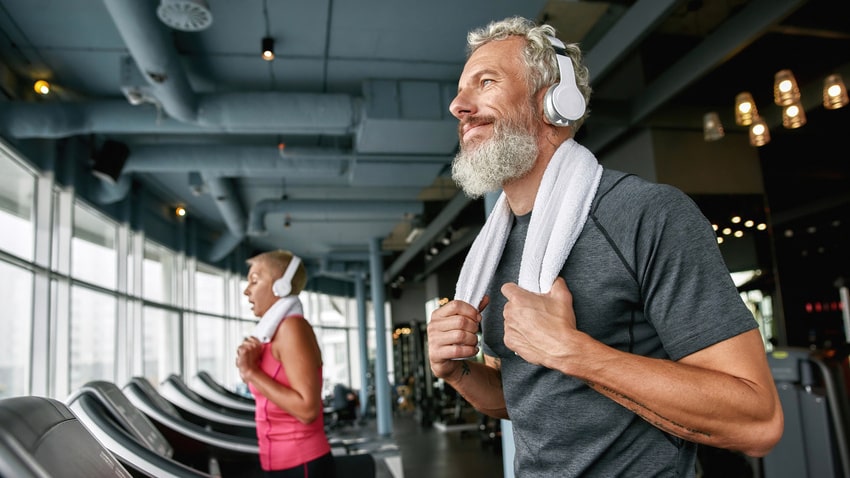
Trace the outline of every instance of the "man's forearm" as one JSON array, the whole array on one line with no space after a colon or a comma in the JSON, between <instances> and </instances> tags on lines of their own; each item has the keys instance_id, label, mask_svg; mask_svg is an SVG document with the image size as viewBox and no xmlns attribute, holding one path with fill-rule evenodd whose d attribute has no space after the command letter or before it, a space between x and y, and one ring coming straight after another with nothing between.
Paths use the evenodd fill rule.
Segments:
<instances>
[{"instance_id":1,"label":"man's forearm","mask_svg":"<svg viewBox=\"0 0 850 478\"><path fill-rule=\"evenodd\" d=\"M450 379L446 379L447 383L459 393L478 411L495 418L509 419L506 408L502 386L500 370L494 366L468 360L464 360L458 370Z\"/></svg>"}]
</instances>

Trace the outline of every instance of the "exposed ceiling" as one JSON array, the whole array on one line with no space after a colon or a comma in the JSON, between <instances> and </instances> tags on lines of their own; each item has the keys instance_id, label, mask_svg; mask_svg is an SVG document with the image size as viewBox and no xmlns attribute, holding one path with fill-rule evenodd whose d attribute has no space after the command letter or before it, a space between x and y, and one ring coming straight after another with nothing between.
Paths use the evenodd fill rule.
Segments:
<instances>
[{"instance_id":1,"label":"exposed ceiling","mask_svg":"<svg viewBox=\"0 0 850 478\"><path fill-rule=\"evenodd\" d=\"M447 110L465 59L465 37L468 30L515 13L555 25L562 39L583 44L595 89L591 114L578 139L600 157L630 133L649 124L700 132L703 113L718 110L729 134L745 132L732 121L732 103L737 92L750 89L760 107L772 108L769 86L777 69L792 68L805 92L808 109L819 106L819 89L825 75L840 71L850 80L850 2L829 0L642 0L638 1L494 0L368 0L343 2L331 0L1 0L0 5L0 135L23 151L44 151L44 144L59 145L56 161L73 160L92 168L92 158L116 166L114 150L125 144L129 153L116 181L72 178L82 196L111 211L135 200L129 220L146 225L145 211L182 204L188 213L201 258L211 262L270 248L289 248L306 259L322 274L341 277L361 271L376 240L380 241L388 269L386 282L405 269L419 275L437 266L421 261L425 249L451 226L459 237L483 221L482 207L460 195L446 173L457 146L456 122ZM210 19L209 27L190 32L169 27L157 16L157 7L167 7L171 17L195 27ZM259 54L263 37L274 38L275 60L265 62ZM50 80L52 92L44 97L32 91L34 80ZM406 240L415 225L426 231L411 243ZM167 236L149 226L144 229L152 237Z\"/></svg>"}]
</instances>

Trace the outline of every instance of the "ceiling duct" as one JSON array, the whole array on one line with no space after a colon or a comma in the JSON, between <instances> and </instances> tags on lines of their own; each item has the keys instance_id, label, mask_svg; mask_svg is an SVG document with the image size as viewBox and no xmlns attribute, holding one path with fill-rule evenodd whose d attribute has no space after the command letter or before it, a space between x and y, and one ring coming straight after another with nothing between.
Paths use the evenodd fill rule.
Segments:
<instances>
[{"instance_id":1,"label":"ceiling duct","mask_svg":"<svg viewBox=\"0 0 850 478\"><path fill-rule=\"evenodd\" d=\"M368 220L378 218L402 218L407 214L421 214L423 206L422 202L418 201L355 200L304 200L282 199L264 199L255 204L249 214L247 235L259 236L267 234L265 223L266 216L271 213L283 213L295 215L309 215L323 220L327 220L343 218L353 220Z\"/></svg>"},{"instance_id":2,"label":"ceiling duct","mask_svg":"<svg viewBox=\"0 0 850 478\"><path fill-rule=\"evenodd\" d=\"M162 22L172 28L183 31L194 32L203 30L209 27L212 23L212 14L206 1L204 0L162 0L157 10L157 15Z\"/></svg>"}]
</instances>

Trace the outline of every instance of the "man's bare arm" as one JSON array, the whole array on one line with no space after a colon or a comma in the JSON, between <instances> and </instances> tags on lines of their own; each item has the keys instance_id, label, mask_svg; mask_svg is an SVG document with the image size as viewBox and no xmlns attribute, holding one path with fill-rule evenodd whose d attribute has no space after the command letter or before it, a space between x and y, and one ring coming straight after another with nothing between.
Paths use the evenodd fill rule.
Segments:
<instances>
[{"instance_id":1,"label":"man's bare arm","mask_svg":"<svg viewBox=\"0 0 850 478\"><path fill-rule=\"evenodd\" d=\"M485 363L468 360L461 361L458 371L445 381L459 393L477 410L494 418L509 419L506 408L501 380L500 359L485 355Z\"/></svg>"}]
</instances>

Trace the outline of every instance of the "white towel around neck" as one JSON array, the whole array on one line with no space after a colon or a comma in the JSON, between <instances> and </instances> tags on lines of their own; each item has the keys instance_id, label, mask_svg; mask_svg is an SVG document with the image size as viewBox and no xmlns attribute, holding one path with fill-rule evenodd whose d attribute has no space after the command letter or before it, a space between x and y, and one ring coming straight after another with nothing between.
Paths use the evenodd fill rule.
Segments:
<instances>
[{"instance_id":1,"label":"white towel around neck","mask_svg":"<svg viewBox=\"0 0 850 478\"><path fill-rule=\"evenodd\" d=\"M256 325L252 335L263 343L267 343L271 341L280 323L287 317L293 315L303 315L303 310L302 305L298 296L286 296L280 298L266 311L261 319Z\"/></svg>"},{"instance_id":2,"label":"white towel around neck","mask_svg":"<svg viewBox=\"0 0 850 478\"><path fill-rule=\"evenodd\" d=\"M572 139L567 139L555 152L544 173L533 207L522 256L518 285L527 290L538 293L548 293L557 277L584 225L601 178L603 168L590 151ZM502 254L514 217L502 191L482 229L474 241L462 267L457 284L455 297L477 307L485 294Z\"/></svg>"}]
</instances>

